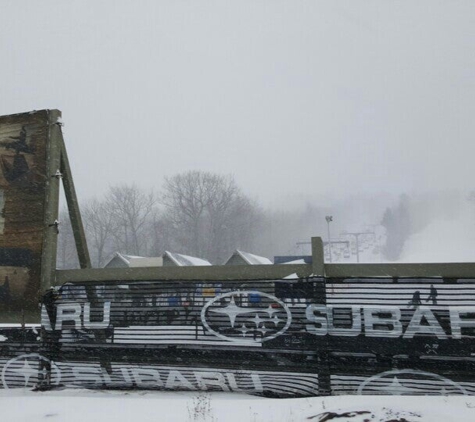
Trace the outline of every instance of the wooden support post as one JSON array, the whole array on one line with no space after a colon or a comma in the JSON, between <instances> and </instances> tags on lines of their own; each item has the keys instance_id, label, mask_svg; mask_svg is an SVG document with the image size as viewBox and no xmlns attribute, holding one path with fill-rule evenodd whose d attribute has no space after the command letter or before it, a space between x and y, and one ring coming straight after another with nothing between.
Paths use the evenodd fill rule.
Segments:
<instances>
[{"instance_id":1,"label":"wooden support post","mask_svg":"<svg viewBox=\"0 0 475 422\"><path fill-rule=\"evenodd\" d=\"M60 171L62 175L64 190L76 246L80 267L81 268L91 268L91 263L88 248L78 202L75 190L72 174L70 167L65 145L64 140L61 133L60 141L61 145L61 162Z\"/></svg>"},{"instance_id":2,"label":"wooden support post","mask_svg":"<svg viewBox=\"0 0 475 422\"><path fill-rule=\"evenodd\" d=\"M329 353L327 351L319 353L318 374L318 388L320 396L328 396L332 394L331 385L330 357Z\"/></svg>"},{"instance_id":3,"label":"wooden support post","mask_svg":"<svg viewBox=\"0 0 475 422\"><path fill-rule=\"evenodd\" d=\"M322 239L319 237L311 237L312 251L312 267L313 275L318 276L325 276L324 257L324 252Z\"/></svg>"},{"instance_id":4,"label":"wooden support post","mask_svg":"<svg viewBox=\"0 0 475 422\"><path fill-rule=\"evenodd\" d=\"M60 169L60 161L61 129L60 124L61 112L58 110L48 110L49 137L47 145L46 158L46 171L45 206L45 216L44 223L45 233L43 241L43 247L41 269L40 287L39 296L54 283L56 267L56 262L58 231L59 186L60 182L59 178L55 176Z\"/></svg>"}]
</instances>

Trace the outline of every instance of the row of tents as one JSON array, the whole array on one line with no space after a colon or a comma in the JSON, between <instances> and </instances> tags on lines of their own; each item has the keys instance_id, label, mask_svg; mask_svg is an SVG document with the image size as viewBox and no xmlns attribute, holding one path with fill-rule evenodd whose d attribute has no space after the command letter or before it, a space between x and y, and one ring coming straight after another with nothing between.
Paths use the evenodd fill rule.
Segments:
<instances>
[{"instance_id":1,"label":"row of tents","mask_svg":"<svg viewBox=\"0 0 475 422\"><path fill-rule=\"evenodd\" d=\"M117 252L113 256L103 267L107 268L148 267L175 266L208 266L213 265L208 261L201 258L166 251L161 257L146 257L129 255ZM273 263L270 259L243 251L236 250L231 256L223 265L272 265Z\"/></svg>"}]
</instances>

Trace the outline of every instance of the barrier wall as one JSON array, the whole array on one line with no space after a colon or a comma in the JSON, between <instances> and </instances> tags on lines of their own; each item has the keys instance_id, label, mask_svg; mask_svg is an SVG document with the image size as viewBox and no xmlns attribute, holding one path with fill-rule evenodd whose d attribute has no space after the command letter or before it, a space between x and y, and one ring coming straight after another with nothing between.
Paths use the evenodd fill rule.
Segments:
<instances>
[{"instance_id":1,"label":"barrier wall","mask_svg":"<svg viewBox=\"0 0 475 422\"><path fill-rule=\"evenodd\" d=\"M39 385L45 387L129 388L236 391L270 396L287 397L340 394L474 394L475 388L473 377L475 316L475 279L413 278L350 278L338 279L314 277L302 279L227 281L204 281L76 282L62 285L60 299L50 306L43 306L41 335L36 343L11 337L4 332L0 348L3 387Z\"/></svg>"}]
</instances>

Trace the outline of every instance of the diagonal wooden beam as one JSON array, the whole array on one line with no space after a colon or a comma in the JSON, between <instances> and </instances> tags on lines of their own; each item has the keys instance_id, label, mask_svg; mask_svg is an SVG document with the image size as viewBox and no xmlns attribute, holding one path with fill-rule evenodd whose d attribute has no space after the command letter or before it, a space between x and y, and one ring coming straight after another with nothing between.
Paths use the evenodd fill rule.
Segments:
<instances>
[{"instance_id":1,"label":"diagonal wooden beam","mask_svg":"<svg viewBox=\"0 0 475 422\"><path fill-rule=\"evenodd\" d=\"M91 262L86 239L85 233L75 189L71 170L63 137L60 131L60 142L61 160L60 171L62 175L63 185L68 209L75 241L80 267L81 269L91 268Z\"/></svg>"}]
</instances>

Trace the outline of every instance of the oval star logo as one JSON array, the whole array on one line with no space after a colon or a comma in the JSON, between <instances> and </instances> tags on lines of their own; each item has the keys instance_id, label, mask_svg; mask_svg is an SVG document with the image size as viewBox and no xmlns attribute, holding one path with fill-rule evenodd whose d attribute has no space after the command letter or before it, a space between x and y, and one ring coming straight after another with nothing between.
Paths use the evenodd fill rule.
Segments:
<instances>
[{"instance_id":1,"label":"oval star logo","mask_svg":"<svg viewBox=\"0 0 475 422\"><path fill-rule=\"evenodd\" d=\"M205 304L201 312L201 321L206 329L220 339L233 342L260 343L274 338L284 333L289 327L292 319L290 310L281 300L267 293L256 291L234 291L217 296Z\"/></svg>"},{"instance_id":2,"label":"oval star logo","mask_svg":"<svg viewBox=\"0 0 475 422\"><path fill-rule=\"evenodd\" d=\"M18 356L8 361L3 368L1 376L2 384L5 389L16 388L32 388L38 385L41 381L46 379L50 374L51 378L51 385L58 386L61 379L61 373L58 367L48 359L37 353L31 353ZM51 371L47 370L50 366Z\"/></svg>"},{"instance_id":3,"label":"oval star logo","mask_svg":"<svg viewBox=\"0 0 475 422\"><path fill-rule=\"evenodd\" d=\"M378 374L369 378L362 383L357 390L357 394L384 395L466 395L468 394L462 386L455 382L438 374L416 370L406 369L389 371Z\"/></svg>"}]
</instances>

